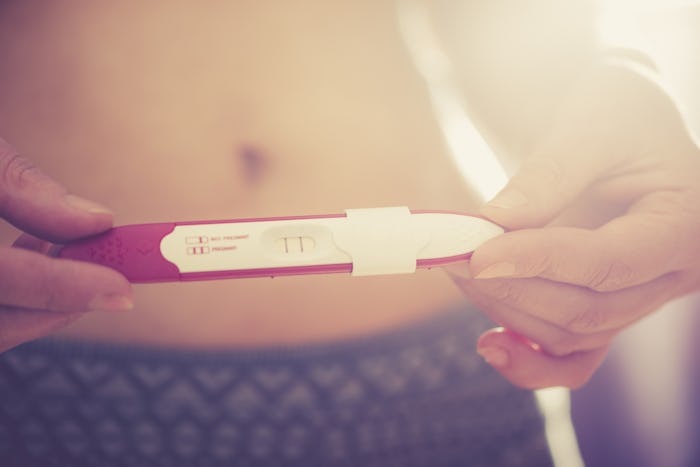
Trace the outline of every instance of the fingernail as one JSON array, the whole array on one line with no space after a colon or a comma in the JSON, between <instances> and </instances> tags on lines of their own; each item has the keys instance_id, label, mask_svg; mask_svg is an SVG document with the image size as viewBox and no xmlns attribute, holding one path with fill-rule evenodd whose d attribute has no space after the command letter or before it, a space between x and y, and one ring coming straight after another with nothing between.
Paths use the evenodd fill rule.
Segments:
<instances>
[{"instance_id":1,"label":"fingernail","mask_svg":"<svg viewBox=\"0 0 700 467\"><path fill-rule=\"evenodd\" d=\"M493 199L484 206L504 209L509 209L521 207L527 204L528 200L522 192L514 189L508 189L501 192Z\"/></svg>"},{"instance_id":2,"label":"fingernail","mask_svg":"<svg viewBox=\"0 0 700 467\"><path fill-rule=\"evenodd\" d=\"M475 279L482 279L505 278L515 276L516 268L514 264L505 262L501 262L490 265L474 276Z\"/></svg>"},{"instance_id":3,"label":"fingernail","mask_svg":"<svg viewBox=\"0 0 700 467\"><path fill-rule=\"evenodd\" d=\"M69 194L64 197L66 203L74 208L96 214L112 214L112 211L105 207L97 203L72 194Z\"/></svg>"},{"instance_id":4,"label":"fingernail","mask_svg":"<svg viewBox=\"0 0 700 467\"><path fill-rule=\"evenodd\" d=\"M92 311L127 311L133 309L134 304L131 297L114 294L101 294L94 297L89 303L88 308Z\"/></svg>"},{"instance_id":5,"label":"fingernail","mask_svg":"<svg viewBox=\"0 0 700 467\"><path fill-rule=\"evenodd\" d=\"M477 349L477 353L482 356L483 359L492 366L496 368L503 368L509 364L509 356L508 352L504 349L497 347L485 347Z\"/></svg>"}]
</instances>

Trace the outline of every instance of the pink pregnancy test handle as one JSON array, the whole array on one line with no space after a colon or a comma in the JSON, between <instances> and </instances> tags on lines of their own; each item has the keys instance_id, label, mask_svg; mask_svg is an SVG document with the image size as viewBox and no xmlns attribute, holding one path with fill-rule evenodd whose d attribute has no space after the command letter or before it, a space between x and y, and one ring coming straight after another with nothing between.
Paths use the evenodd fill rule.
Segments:
<instances>
[{"instance_id":1,"label":"pink pregnancy test handle","mask_svg":"<svg viewBox=\"0 0 700 467\"><path fill-rule=\"evenodd\" d=\"M467 259L481 243L504 232L502 228L483 219L464 214L440 211L411 211L405 207L350 209L343 214L273 218L238 219L222 221L164 223L120 226L102 234L66 245L57 253L58 257L97 263L116 269L132 282L158 282L326 273L348 273L357 276L412 273L418 268L429 268Z\"/></svg>"},{"instance_id":2,"label":"pink pregnancy test handle","mask_svg":"<svg viewBox=\"0 0 700 467\"><path fill-rule=\"evenodd\" d=\"M97 235L73 242L62 247L56 257L91 262L110 267L120 272L132 282L149 282L176 281L180 279L180 271L174 264L163 257L160 250L160 243L163 238L174 230L176 223L158 223L154 224L131 225L119 227Z\"/></svg>"}]
</instances>

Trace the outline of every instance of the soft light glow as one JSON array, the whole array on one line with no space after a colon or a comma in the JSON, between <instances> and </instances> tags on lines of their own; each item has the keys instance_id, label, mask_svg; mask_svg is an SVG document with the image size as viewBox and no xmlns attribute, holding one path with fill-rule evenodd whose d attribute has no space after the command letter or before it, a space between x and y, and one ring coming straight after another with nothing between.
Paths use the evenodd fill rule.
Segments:
<instances>
[{"instance_id":1,"label":"soft light glow","mask_svg":"<svg viewBox=\"0 0 700 467\"><path fill-rule=\"evenodd\" d=\"M700 4L700 0L599 0L601 13L599 23L599 30L602 40L607 43L618 45L642 48L653 47L653 43L648 34L641 25L644 19L652 15L666 11Z\"/></svg>"},{"instance_id":2,"label":"soft light glow","mask_svg":"<svg viewBox=\"0 0 700 467\"><path fill-rule=\"evenodd\" d=\"M685 1L681 0L601 0L601 15L599 23L599 30L602 40L607 44L638 49L643 51L651 57L659 69L668 91L674 96L691 129L696 135L700 135L700 106L695 105L697 101L697 82L700 65L698 51L697 26L694 21L700 8L700 0Z\"/></svg>"},{"instance_id":3,"label":"soft light glow","mask_svg":"<svg viewBox=\"0 0 700 467\"><path fill-rule=\"evenodd\" d=\"M483 201L489 200L507 183L506 172L491 149L469 119L464 109L460 104L459 93L453 81L450 62L439 47L439 43L421 3L413 0L399 0L400 26L406 43L418 70L425 80L437 119L456 168L470 189Z\"/></svg>"},{"instance_id":4,"label":"soft light glow","mask_svg":"<svg viewBox=\"0 0 700 467\"><path fill-rule=\"evenodd\" d=\"M468 117L460 102L460 95L453 81L449 58L442 51L431 24L420 0L398 0L400 25L404 38L418 70L425 79L437 119L456 167L468 186L482 201L490 199L506 184L508 179L505 169ZM566 388L551 388L536 392L537 401L545 419L545 432L555 467L584 467L570 414L570 394Z\"/></svg>"},{"instance_id":5,"label":"soft light glow","mask_svg":"<svg viewBox=\"0 0 700 467\"><path fill-rule=\"evenodd\" d=\"M688 377L690 352L689 343L695 337L690 335L698 306L698 295L666 304L664 308L627 330L616 341L614 350L622 374L620 378L624 385L624 397L631 408L629 424L634 427L645 444L646 454L651 465L685 465L687 455L695 449L697 434L692 429L692 416L687 409L694 397ZM640 49L649 55L659 68L662 80L685 116L691 131L700 136L700 96L697 85L700 69L697 24L700 1L664 0L601 0L602 12L600 30L603 40L610 44Z\"/></svg>"}]
</instances>

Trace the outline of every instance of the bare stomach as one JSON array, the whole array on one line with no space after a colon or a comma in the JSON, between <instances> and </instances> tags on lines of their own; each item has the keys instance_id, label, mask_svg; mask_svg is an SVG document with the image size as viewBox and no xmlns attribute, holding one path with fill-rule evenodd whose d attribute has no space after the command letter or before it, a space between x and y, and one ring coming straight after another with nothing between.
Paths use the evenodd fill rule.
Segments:
<instances>
[{"instance_id":1,"label":"bare stomach","mask_svg":"<svg viewBox=\"0 0 700 467\"><path fill-rule=\"evenodd\" d=\"M108 12L87 2L37 8L30 22L31 2L5 8L0 21L0 61L8 71L0 83L0 134L76 194L99 201L115 211L115 224L342 212L344 208L401 205L422 209L472 209L473 201L449 162L421 80L414 70L397 33L390 1L335 7L310 0L307 11L232 3L222 11L190 10L185 6L112 5ZM90 313L63 332L65 336L120 342L195 347L285 344L344 338L383 330L423 317L463 299L442 271L432 270L410 275L360 278L338 275L134 285L136 309L123 314ZM16 233L3 228L4 244ZM21 54L12 44L23 44Z\"/></svg>"}]
</instances>

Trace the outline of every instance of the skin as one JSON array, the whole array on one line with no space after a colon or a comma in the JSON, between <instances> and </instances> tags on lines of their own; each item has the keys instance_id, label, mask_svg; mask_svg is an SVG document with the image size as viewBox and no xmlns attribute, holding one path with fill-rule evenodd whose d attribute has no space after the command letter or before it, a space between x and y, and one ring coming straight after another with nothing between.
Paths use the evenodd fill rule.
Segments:
<instances>
[{"instance_id":1,"label":"skin","mask_svg":"<svg viewBox=\"0 0 700 467\"><path fill-rule=\"evenodd\" d=\"M601 64L592 68L563 103L557 122L501 193L481 210L483 214L511 231L477 249L468 267L453 270L455 281L488 315L504 327L488 331L478 341L478 351L511 382L526 389L561 385L573 388L583 386L601 363L614 336L670 300L700 289L700 150L687 130L673 101L654 79L619 65Z\"/></svg>"},{"instance_id":2,"label":"skin","mask_svg":"<svg viewBox=\"0 0 700 467\"><path fill-rule=\"evenodd\" d=\"M15 248L0 246L0 296L2 300L0 307L0 352L26 341L45 335L71 323L87 311L104 310L113 311L130 309L132 305L130 284L119 274L108 269L92 265L49 258L45 255L50 241L60 242L100 232L112 225L112 214L101 206L68 193L66 189L42 173L0 138L0 216L26 232L14 244Z\"/></svg>"},{"instance_id":3,"label":"skin","mask_svg":"<svg viewBox=\"0 0 700 467\"><path fill-rule=\"evenodd\" d=\"M0 16L0 134L25 157L17 160L14 150L5 149L8 180L39 174L38 169L22 170L30 162L82 197L107 205L114 214L77 212L94 223L66 221L72 230L54 233L55 216L63 216L63 204L54 201L51 207L13 210L46 227L35 231L5 212L4 217L20 229L0 229L7 248L23 230L51 243L84 236L115 224L335 213L347 208L406 205L415 208L475 211L476 204L451 164L420 75L415 70L399 33L394 2L329 2L306 0L302 3L222 2L209 9L190 2L128 2L112 3L66 0L54 2L4 2ZM336 275L137 285L130 290L108 270L98 272L113 285L65 278L55 264L77 271L79 266L41 258L54 272L49 277L32 267L24 277L14 274L19 262L0 255L6 278L18 277L0 296L0 304L40 309L60 295L75 296L83 311L100 292L131 296L135 307L127 313L89 312L55 334L62 338L186 348L225 348L320 342L376 333L419 320L464 301L460 292L442 271L423 271L414 275L361 278ZM2 327L8 346L55 330L76 316L29 314L29 309L17 319L30 320L31 328L14 319ZM18 288L37 302L19 304L8 294ZM41 251L48 245L22 241L23 246ZM75 310L75 302L63 299L61 310ZM40 192L26 185L25 197L40 196ZM67 191L51 184L57 200ZM97 272L79 267L83 275L97 278Z\"/></svg>"},{"instance_id":4,"label":"skin","mask_svg":"<svg viewBox=\"0 0 700 467\"><path fill-rule=\"evenodd\" d=\"M368 278L316 277L139 286L132 288L112 270L45 257L50 242L66 241L127 223L336 212L347 207L406 204L415 208L474 210L475 205L449 163L422 84L396 31L393 6L354 2L339 7L309 0L307 9L232 4L220 10L190 10L186 4L149 5L118 3L107 9L91 2L5 3L0 30L0 59L6 72L0 87L0 130L28 159L3 142L0 152L0 216L17 227L1 231L7 246L23 231L14 248L3 247L0 263L0 351L59 329L64 338L198 348L309 342L350 337L385 330L418 319L461 300L457 289L435 271L410 277ZM479 125L492 144L514 159L530 155L502 194L482 209L483 214L511 231L479 248L470 262L450 271L459 288L502 328L482 335L477 350L514 384L529 388L583 385L602 360L614 336L670 299L698 288L698 151L668 95L651 81L618 67L592 67L573 90L569 84L592 60L594 46L587 41L586 14L580 26L557 30L558 41L539 41L524 21L522 31L507 21L509 35L502 34L503 21L480 21L478 27L444 26L447 53L457 58L456 71ZM499 18L513 6L494 2L484 14ZM76 197L30 163L29 159L84 198ZM364 24L361 36L347 35L355 20ZM551 44L550 52L534 55L526 49ZM569 22L559 20L538 25L538 31ZM461 28L476 36L457 41ZM486 56L481 45L497 44ZM116 214L86 199L98 199ZM547 11L558 2L539 2ZM521 57L538 58L537 67ZM102 313L132 308L130 313Z\"/></svg>"}]
</instances>

